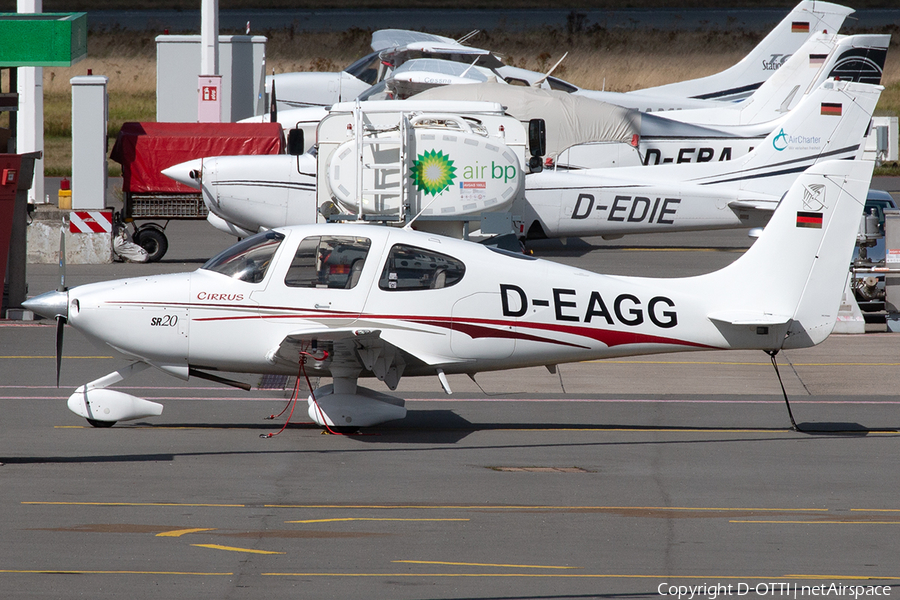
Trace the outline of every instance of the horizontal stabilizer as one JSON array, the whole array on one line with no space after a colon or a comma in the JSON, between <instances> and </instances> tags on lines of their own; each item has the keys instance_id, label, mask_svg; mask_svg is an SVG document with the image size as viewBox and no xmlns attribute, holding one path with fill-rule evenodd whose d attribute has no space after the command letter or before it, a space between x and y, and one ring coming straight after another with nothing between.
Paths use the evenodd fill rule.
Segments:
<instances>
[{"instance_id":1,"label":"horizontal stabilizer","mask_svg":"<svg viewBox=\"0 0 900 600\"><path fill-rule=\"evenodd\" d=\"M736 209L748 209L770 211L774 211L777 207L778 203L777 202L762 200L735 200L728 203L729 208Z\"/></svg>"},{"instance_id":2,"label":"horizontal stabilizer","mask_svg":"<svg viewBox=\"0 0 900 600\"><path fill-rule=\"evenodd\" d=\"M768 326L785 325L791 320L791 316L744 310L726 310L724 311L717 311L707 315L710 320L737 326Z\"/></svg>"}]
</instances>

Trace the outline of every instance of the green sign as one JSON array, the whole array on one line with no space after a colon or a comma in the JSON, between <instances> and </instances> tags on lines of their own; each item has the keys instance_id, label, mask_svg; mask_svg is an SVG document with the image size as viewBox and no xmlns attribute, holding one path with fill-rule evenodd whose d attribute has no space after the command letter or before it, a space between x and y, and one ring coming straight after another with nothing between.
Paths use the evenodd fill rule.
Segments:
<instances>
[{"instance_id":1,"label":"green sign","mask_svg":"<svg viewBox=\"0 0 900 600\"><path fill-rule=\"evenodd\" d=\"M0 13L0 67L40 66L70 66L87 56L87 13L78 13Z\"/></svg>"}]
</instances>

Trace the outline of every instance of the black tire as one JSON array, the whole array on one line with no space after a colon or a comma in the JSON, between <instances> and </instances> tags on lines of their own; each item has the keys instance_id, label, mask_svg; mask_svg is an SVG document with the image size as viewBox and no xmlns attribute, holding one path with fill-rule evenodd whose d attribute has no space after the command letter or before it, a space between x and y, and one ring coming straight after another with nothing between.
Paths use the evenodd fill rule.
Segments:
<instances>
[{"instance_id":1,"label":"black tire","mask_svg":"<svg viewBox=\"0 0 900 600\"><path fill-rule=\"evenodd\" d=\"M167 239L164 233L160 230L153 227L143 227L137 231L133 237L134 241L147 251L149 258L148 262L157 262L166 254L168 247Z\"/></svg>"},{"instance_id":2,"label":"black tire","mask_svg":"<svg viewBox=\"0 0 900 600\"><path fill-rule=\"evenodd\" d=\"M86 419L91 426L98 428L108 428L113 426L117 421L104 421L93 419Z\"/></svg>"}]
</instances>

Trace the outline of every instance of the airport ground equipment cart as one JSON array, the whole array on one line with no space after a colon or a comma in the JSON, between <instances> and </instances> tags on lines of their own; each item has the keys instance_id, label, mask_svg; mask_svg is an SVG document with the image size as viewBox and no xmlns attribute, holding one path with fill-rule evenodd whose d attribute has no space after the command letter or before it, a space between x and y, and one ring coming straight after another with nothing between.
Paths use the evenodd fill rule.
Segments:
<instances>
[{"instance_id":1,"label":"airport ground equipment cart","mask_svg":"<svg viewBox=\"0 0 900 600\"><path fill-rule=\"evenodd\" d=\"M133 227L133 240L147 250L151 262L160 260L169 248L164 231L170 220L205 220L209 214L200 192L166 177L161 171L171 166L194 159L207 157L249 154L279 154L284 152L285 143L282 128L278 123L178 123L128 122L123 125L110 155L111 159L122 165L124 205L118 216L123 223L131 223Z\"/></svg>"}]
</instances>

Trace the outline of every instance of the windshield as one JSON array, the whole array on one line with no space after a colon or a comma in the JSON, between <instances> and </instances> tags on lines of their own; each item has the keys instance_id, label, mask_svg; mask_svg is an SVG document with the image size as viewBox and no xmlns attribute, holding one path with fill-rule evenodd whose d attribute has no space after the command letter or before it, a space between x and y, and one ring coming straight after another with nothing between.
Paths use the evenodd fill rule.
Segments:
<instances>
[{"instance_id":1,"label":"windshield","mask_svg":"<svg viewBox=\"0 0 900 600\"><path fill-rule=\"evenodd\" d=\"M250 237L229 248L207 261L201 268L207 270L219 273L229 277L250 283L258 283L263 280L275 253L285 236L279 232L267 231Z\"/></svg>"},{"instance_id":2,"label":"windshield","mask_svg":"<svg viewBox=\"0 0 900 600\"><path fill-rule=\"evenodd\" d=\"M382 80L382 81L372 86L363 92L358 96L358 100L362 101L375 100L382 100L393 99L390 93L387 89L387 80Z\"/></svg>"},{"instance_id":3,"label":"windshield","mask_svg":"<svg viewBox=\"0 0 900 600\"><path fill-rule=\"evenodd\" d=\"M348 66L344 71L364 82L372 85L376 82L378 75L378 69L380 61L377 51L365 56Z\"/></svg>"}]
</instances>

